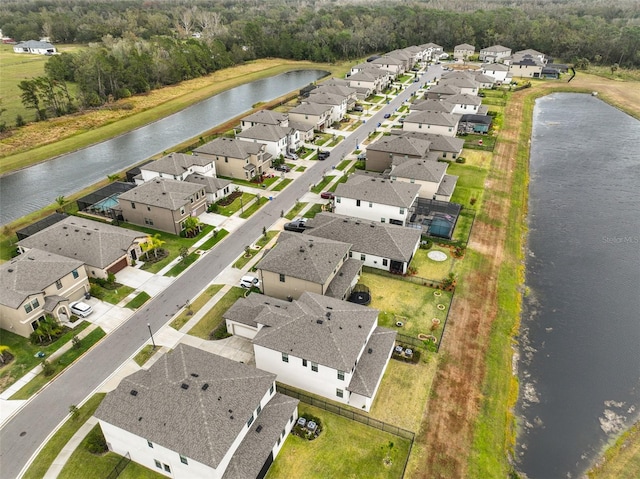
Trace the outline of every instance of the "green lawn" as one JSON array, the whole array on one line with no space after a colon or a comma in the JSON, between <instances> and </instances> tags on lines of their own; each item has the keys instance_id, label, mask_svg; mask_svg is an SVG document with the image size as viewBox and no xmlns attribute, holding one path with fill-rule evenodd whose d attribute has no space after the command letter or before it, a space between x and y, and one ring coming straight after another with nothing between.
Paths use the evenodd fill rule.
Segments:
<instances>
[{"instance_id":1,"label":"green lawn","mask_svg":"<svg viewBox=\"0 0 640 479\"><path fill-rule=\"evenodd\" d=\"M475 198L476 202L473 208L480 208L484 192L484 187L487 174L487 169L471 165L454 163L451 163L446 172L451 175L455 175L459 177L454 193L451 198L451 202L460 204L466 207L472 207L470 199Z\"/></svg>"},{"instance_id":2,"label":"green lawn","mask_svg":"<svg viewBox=\"0 0 640 479\"><path fill-rule=\"evenodd\" d=\"M143 291L138 294L124 306L127 308L134 309L134 310L139 308L150 299L150 295L144 291Z\"/></svg>"},{"instance_id":3,"label":"green lawn","mask_svg":"<svg viewBox=\"0 0 640 479\"><path fill-rule=\"evenodd\" d=\"M316 140L312 143L318 146L321 146L328 142L332 139L332 135L327 133L317 133L316 136Z\"/></svg>"},{"instance_id":4,"label":"green lawn","mask_svg":"<svg viewBox=\"0 0 640 479\"><path fill-rule=\"evenodd\" d=\"M248 208L244 208L244 211L240 214L240 218L247 219L255 213L261 208L268 203L268 197L263 196L259 198L252 204Z\"/></svg>"},{"instance_id":5,"label":"green lawn","mask_svg":"<svg viewBox=\"0 0 640 479\"><path fill-rule=\"evenodd\" d=\"M168 271L165 274L165 276L174 277L178 276L192 264L197 261L200 256L197 252L192 252L175 265Z\"/></svg>"},{"instance_id":6,"label":"green lawn","mask_svg":"<svg viewBox=\"0 0 640 479\"><path fill-rule=\"evenodd\" d=\"M89 433L73 453L57 478L64 479L107 478L122 458L123 457L111 452L101 455L97 455L88 451L88 444L92 436L103 436L99 425L96 425ZM159 479L167 477L132 461L127 464L127 465L117 477L120 479Z\"/></svg>"},{"instance_id":7,"label":"green lawn","mask_svg":"<svg viewBox=\"0 0 640 479\"><path fill-rule=\"evenodd\" d=\"M318 213L322 211L322 204L317 203L312 206L303 216L306 218L314 218Z\"/></svg>"},{"instance_id":8,"label":"green lawn","mask_svg":"<svg viewBox=\"0 0 640 479\"><path fill-rule=\"evenodd\" d=\"M311 415L319 419L323 430L317 439L311 441L290 435L270 469L266 477L272 479L304 478L308 479L345 478L402 478L404 465L409 452L410 441L300 402L298 409L300 416Z\"/></svg>"},{"instance_id":9,"label":"green lawn","mask_svg":"<svg viewBox=\"0 0 640 479\"><path fill-rule=\"evenodd\" d=\"M285 178L274 186L270 191L280 191L290 184L293 180L289 178ZM295 169L298 171L304 171L305 167L299 167ZM268 196L269 192L264 193Z\"/></svg>"},{"instance_id":10,"label":"green lawn","mask_svg":"<svg viewBox=\"0 0 640 479\"><path fill-rule=\"evenodd\" d=\"M296 202L296 203L289 211L285 216L286 219L291 220L298 216L299 212L309 203L303 202Z\"/></svg>"},{"instance_id":11,"label":"green lawn","mask_svg":"<svg viewBox=\"0 0 640 479\"><path fill-rule=\"evenodd\" d=\"M128 223L120 223L120 226L137 231L140 231L152 236L159 233L159 239L165 242L161 248L169 252L167 257L155 263L145 263L141 269L152 273L156 273L166 266L178 256L182 247L191 248L193 244L205 236L213 230L214 226L203 224L201 233L194 238L183 238L179 236Z\"/></svg>"},{"instance_id":12,"label":"green lawn","mask_svg":"<svg viewBox=\"0 0 640 479\"><path fill-rule=\"evenodd\" d=\"M336 169L342 171L344 171L349 165L353 160L343 160L337 165Z\"/></svg>"},{"instance_id":13,"label":"green lawn","mask_svg":"<svg viewBox=\"0 0 640 479\"><path fill-rule=\"evenodd\" d=\"M383 96L378 95L374 95L368 98L367 97L367 101L371 103L379 103L384 100L385 100L385 97Z\"/></svg>"},{"instance_id":14,"label":"green lawn","mask_svg":"<svg viewBox=\"0 0 640 479\"><path fill-rule=\"evenodd\" d=\"M39 374L13 395L10 399L15 400L27 399L37 392L71 364L107 334L101 328L97 328L81 340L80 347L77 348L73 347L51 362L54 371L52 375L46 376L42 373Z\"/></svg>"},{"instance_id":15,"label":"green lawn","mask_svg":"<svg viewBox=\"0 0 640 479\"><path fill-rule=\"evenodd\" d=\"M474 220L474 217L469 213L463 211L459 216L456 225L453 235L452 240L457 241L468 242L469 237Z\"/></svg>"},{"instance_id":16,"label":"green lawn","mask_svg":"<svg viewBox=\"0 0 640 479\"><path fill-rule=\"evenodd\" d=\"M143 347L136 355L133 360L140 366L143 366L155 353L159 348L149 344Z\"/></svg>"},{"instance_id":17,"label":"green lawn","mask_svg":"<svg viewBox=\"0 0 640 479\"><path fill-rule=\"evenodd\" d=\"M321 181L315 186L311 189L312 192L317 194L323 191L324 191L325 187L332 181L333 181L335 177L331 175L325 175Z\"/></svg>"},{"instance_id":18,"label":"green lawn","mask_svg":"<svg viewBox=\"0 0 640 479\"><path fill-rule=\"evenodd\" d=\"M67 420L49 440L38 454L23 476L23 479L42 479L49 468L62 449L82 425L91 417L102 401L106 394L104 393L98 393L89 398L84 405L80 407L77 415Z\"/></svg>"},{"instance_id":19,"label":"green lawn","mask_svg":"<svg viewBox=\"0 0 640 479\"><path fill-rule=\"evenodd\" d=\"M108 289L103 287L92 281L91 284L91 295L96 298L111 304L117 304L134 291L134 288L117 283L114 285L114 289Z\"/></svg>"},{"instance_id":20,"label":"green lawn","mask_svg":"<svg viewBox=\"0 0 640 479\"><path fill-rule=\"evenodd\" d=\"M416 338L420 333L435 336L439 342L450 305L452 293L431 288L407 281L386 277L371 273L363 273L359 282L369 287L371 295L371 303L369 307L377 309L381 312L378 319L379 325L393 329L399 333ZM395 326L398 321L403 323L402 327ZM443 305L445 309L439 309L437 305ZM436 324L431 320L437 318Z\"/></svg>"},{"instance_id":21,"label":"green lawn","mask_svg":"<svg viewBox=\"0 0 640 479\"><path fill-rule=\"evenodd\" d=\"M64 334L55 342L47 346L32 345L28 338L23 337L2 329L0 336L0 344L9 347L11 352L14 356L14 360L10 364L0 368L0 391L3 391L21 377L36 366L41 363L42 359L35 357L36 352L45 352L45 358L49 357L52 353L71 340L75 334L76 335L91 324L85 321L79 325Z\"/></svg>"},{"instance_id":22,"label":"green lawn","mask_svg":"<svg viewBox=\"0 0 640 479\"><path fill-rule=\"evenodd\" d=\"M234 263L233 267L238 269L242 269L255 255L259 254L269 241L277 235L278 231L273 230L267 232L266 238L263 234L256 242L255 245L259 246L259 249L250 249L250 256L246 256L246 254L241 255L239 259Z\"/></svg>"},{"instance_id":23,"label":"green lawn","mask_svg":"<svg viewBox=\"0 0 640 479\"><path fill-rule=\"evenodd\" d=\"M230 205L226 206L218 206L216 213L228 217L239 211L253 199L255 195L249 193L243 192L241 197L236 198ZM253 186L256 187L255 183Z\"/></svg>"},{"instance_id":24,"label":"green lawn","mask_svg":"<svg viewBox=\"0 0 640 479\"><path fill-rule=\"evenodd\" d=\"M211 339L211 335L215 330L223 321L222 315L234 304L236 300L244 296L247 290L239 287L232 287L216 304L213 308L206 313L202 318L188 333L189 334L204 339Z\"/></svg>"},{"instance_id":25,"label":"green lawn","mask_svg":"<svg viewBox=\"0 0 640 479\"><path fill-rule=\"evenodd\" d=\"M230 233L224 229L219 229L216 234L207 240L201 245L197 248L203 250L209 250Z\"/></svg>"},{"instance_id":26,"label":"green lawn","mask_svg":"<svg viewBox=\"0 0 640 479\"><path fill-rule=\"evenodd\" d=\"M220 284L215 284L210 286L202 293L190 304L190 308L183 310L170 324L170 326L179 331L190 319L196 313L216 294L221 290L224 285Z\"/></svg>"},{"instance_id":27,"label":"green lawn","mask_svg":"<svg viewBox=\"0 0 640 479\"><path fill-rule=\"evenodd\" d=\"M429 249L418 249L411 262L410 266L417 268L416 276L429 279L440 281L446 278L453 269L456 260L452 258L450 249L443 246L434 245ZM433 260L428 257L428 253L432 251L443 251L447 256L447 260L439 262Z\"/></svg>"},{"instance_id":28,"label":"green lawn","mask_svg":"<svg viewBox=\"0 0 640 479\"><path fill-rule=\"evenodd\" d=\"M338 145L345 137L341 135L338 135L331 139L333 140L326 146L331 147Z\"/></svg>"},{"instance_id":29,"label":"green lawn","mask_svg":"<svg viewBox=\"0 0 640 479\"><path fill-rule=\"evenodd\" d=\"M459 137L464 140L464 148L478 149L487 150L493 150L496 141L496 137L490 134L486 135L470 133ZM482 141L482 144L479 142Z\"/></svg>"}]
</instances>

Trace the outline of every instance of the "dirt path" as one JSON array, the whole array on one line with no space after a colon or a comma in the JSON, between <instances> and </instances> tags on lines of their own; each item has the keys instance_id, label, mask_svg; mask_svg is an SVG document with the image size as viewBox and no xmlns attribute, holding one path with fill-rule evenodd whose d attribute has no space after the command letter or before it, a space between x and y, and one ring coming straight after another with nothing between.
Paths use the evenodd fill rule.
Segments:
<instances>
[{"instance_id":1,"label":"dirt path","mask_svg":"<svg viewBox=\"0 0 640 479\"><path fill-rule=\"evenodd\" d=\"M481 258L468 273L459 279L460 284L452 308L441 350L442 361L433 385L433 393L426 410L417 441L419 466L412 477L448 479L468 477L467 466L474 436L474 428L482 402L482 391L490 333L497 316L498 274L503 261L517 261L517 258L505 258L505 243L509 226L505 220L509 215L519 134L523 126L523 106L525 97L531 94L531 90L523 90L512 95L505 112L505 122L495 149L490 172L487 180L484 202L475 222L469 245L470 250ZM569 87L585 91L598 91L601 98L637 117L640 111L640 90L634 82L618 82L591 75L578 75ZM535 89L537 95L556 90L566 90L568 85L555 82L538 85ZM495 454L504 454L503 445L496 444Z\"/></svg>"}]
</instances>

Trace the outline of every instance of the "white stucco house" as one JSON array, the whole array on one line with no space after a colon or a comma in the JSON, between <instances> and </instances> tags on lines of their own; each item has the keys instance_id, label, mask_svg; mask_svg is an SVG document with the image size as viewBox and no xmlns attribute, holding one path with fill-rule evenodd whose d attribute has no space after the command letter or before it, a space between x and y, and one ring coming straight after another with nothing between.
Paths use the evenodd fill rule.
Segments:
<instances>
[{"instance_id":1,"label":"white stucco house","mask_svg":"<svg viewBox=\"0 0 640 479\"><path fill-rule=\"evenodd\" d=\"M327 119L328 119L329 124L342 120L346 114L348 107L348 97L346 96L333 93L329 93L321 91L315 92L315 90L302 102L329 106L331 106L331 111Z\"/></svg>"},{"instance_id":2,"label":"white stucco house","mask_svg":"<svg viewBox=\"0 0 640 479\"><path fill-rule=\"evenodd\" d=\"M402 127L403 131L410 131L425 132L454 137L457 133L460 116L458 115L441 112L427 111L414 111L405 117Z\"/></svg>"},{"instance_id":3,"label":"white stucco house","mask_svg":"<svg viewBox=\"0 0 640 479\"><path fill-rule=\"evenodd\" d=\"M140 177L136 182L138 185L152 180L158 177L182 181L185 181L188 176L193 173L198 173L204 175L215 176L216 172L215 165L212 159L196 154L190 155L179 153L171 153L153 161L145 164L140 167Z\"/></svg>"},{"instance_id":4,"label":"white stucco house","mask_svg":"<svg viewBox=\"0 0 640 479\"><path fill-rule=\"evenodd\" d=\"M39 41L35 40L30 40L23 42L19 43L13 46L14 53L40 54L41 55L54 55L57 51L55 46L48 42Z\"/></svg>"},{"instance_id":5,"label":"white stucco house","mask_svg":"<svg viewBox=\"0 0 640 479\"><path fill-rule=\"evenodd\" d=\"M178 479L253 479L263 477L276 456L296 421L298 400L277 393L275 389L276 374L262 370L180 343L174 350L164 355L147 370L140 370L123 379L115 390L108 393L95 413L110 451L123 455L129 454L131 460L165 476Z\"/></svg>"},{"instance_id":6,"label":"white stucco house","mask_svg":"<svg viewBox=\"0 0 640 479\"><path fill-rule=\"evenodd\" d=\"M406 158L397 156L392 159L391 170L386 174L392 181L403 181L415 184L420 186L419 195L420 198L432 199L442 201L450 201L452 195L459 177L446 174L448 163L424 159Z\"/></svg>"},{"instance_id":7,"label":"white stucco house","mask_svg":"<svg viewBox=\"0 0 640 479\"><path fill-rule=\"evenodd\" d=\"M298 149L300 145L300 136L299 131L289 127L284 127L273 125L257 124L236 134L236 138L243 141L266 144L266 152L270 154L273 158L277 158L281 155L285 155L288 151L294 151Z\"/></svg>"},{"instance_id":8,"label":"white stucco house","mask_svg":"<svg viewBox=\"0 0 640 479\"><path fill-rule=\"evenodd\" d=\"M508 66L500 63L486 63L481 65L481 70L483 74L493 78L496 83L500 84L505 83L509 83L511 79L511 75Z\"/></svg>"},{"instance_id":9,"label":"white stucco house","mask_svg":"<svg viewBox=\"0 0 640 479\"><path fill-rule=\"evenodd\" d=\"M379 327L377 323L378 311L364 306L308 292L291 302L254 294L238 300L224 315L228 332L252 339L257 367L275 374L280 382L368 412L371 407L394 347L396 332L387 328Z\"/></svg>"},{"instance_id":10,"label":"white stucco house","mask_svg":"<svg viewBox=\"0 0 640 479\"><path fill-rule=\"evenodd\" d=\"M339 184L335 191L334 210L336 214L355 217L371 221L406 226L408 222L420 189L420 185L382 179L365 175L354 174L344 183Z\"/></svg>"},{"instance_id":11,"label":"white stucco house","mask_svg":"<svg viewBox=\"0 0 640 479\"><path fill-rule=\"evenodd\" d=\"M448 102L454 105L453 112L451 113L460 115L465 114L477 114L482 103L482 99L480 97L473 95L464 94L460 94L454 95L447 97Z\"/></svg>"}]
</instances>

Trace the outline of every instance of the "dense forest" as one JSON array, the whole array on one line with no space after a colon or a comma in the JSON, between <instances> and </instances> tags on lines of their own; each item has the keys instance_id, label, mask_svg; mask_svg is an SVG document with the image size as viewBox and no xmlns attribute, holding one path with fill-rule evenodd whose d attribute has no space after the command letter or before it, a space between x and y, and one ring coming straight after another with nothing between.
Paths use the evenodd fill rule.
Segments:
<instances>
[{"instance_id":1,"label":"dense forest","mask_svg":"<svg viewBox=\"0 0 640 479\"><path fill-rule=\"evenodd\" d=\"M48 37L54 43L76 43L89 45L77 53L53 56L46 66L47 77L22 82L23 99L36 111L36 118L62 114L79 107L95 106L108 101L201 75L254 58L278 57L326 62L363 57L370 54L430 42L438 43L451 52L455 44L465 42L481 47L502 44L516 50L533 48L563 61L580 65L591 63L629 67L640 67L640 3L635 0L618 0L613 4L599 0L480 0L476 2L456 0L408 1L306 0L4 0L0 6L0 26L4 35L19 41ZM78 98L72 98L65 87L68 80L78 84Z\"/></svg>"}]
</instances>

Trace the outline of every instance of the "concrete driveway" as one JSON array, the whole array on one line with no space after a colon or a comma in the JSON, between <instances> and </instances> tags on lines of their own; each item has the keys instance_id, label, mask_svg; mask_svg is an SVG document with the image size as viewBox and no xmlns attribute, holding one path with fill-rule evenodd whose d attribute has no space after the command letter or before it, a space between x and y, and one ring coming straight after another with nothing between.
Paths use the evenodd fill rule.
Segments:
<instances>
[{"instance_id":1,"label":"concrete driveway","mask_svg":"<svg viewBox=\"0 0 640 479\"><path fill-rule=\"evenodd\" d=\"M140 269L128 266L116 274L116 278L117 282L135 289L145 291L152 297L158 294L167 288L175 279L175 278L163 276L147 272Z\"/></svg>"}]
</instances>

